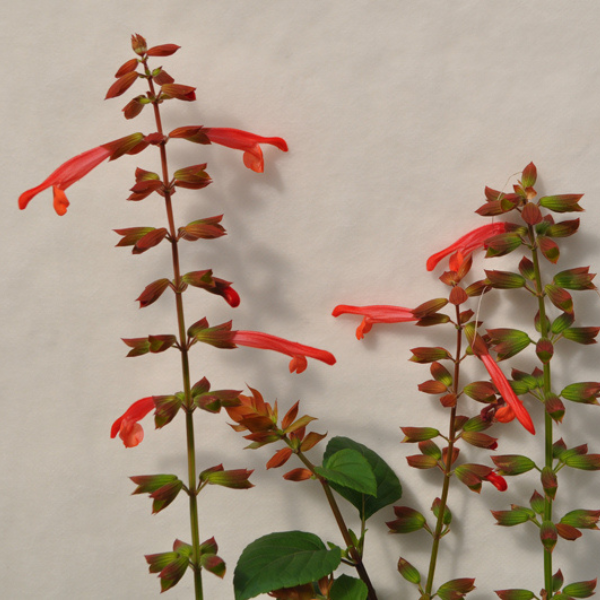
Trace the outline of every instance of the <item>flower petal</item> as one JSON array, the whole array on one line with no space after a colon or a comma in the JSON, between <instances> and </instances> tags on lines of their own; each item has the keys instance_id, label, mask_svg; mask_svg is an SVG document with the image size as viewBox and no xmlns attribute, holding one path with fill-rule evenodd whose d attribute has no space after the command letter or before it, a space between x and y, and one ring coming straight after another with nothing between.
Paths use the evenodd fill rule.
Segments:
<instances>
[{"instance_id":1,"label":"flower petal","mask_svg":"<svg viewBox=\"0 0 600 600\"><path fill-rule=\"evenodd\" d=\"M139 400L133 403L122 416L119 417L113 424L111 430L111 438L115 438L118 432L126 447L136 447L143 439L144 435L143 430L138 421L142 419L155 408L154 397L150 396Z\"/></svg>"}]
</instances>

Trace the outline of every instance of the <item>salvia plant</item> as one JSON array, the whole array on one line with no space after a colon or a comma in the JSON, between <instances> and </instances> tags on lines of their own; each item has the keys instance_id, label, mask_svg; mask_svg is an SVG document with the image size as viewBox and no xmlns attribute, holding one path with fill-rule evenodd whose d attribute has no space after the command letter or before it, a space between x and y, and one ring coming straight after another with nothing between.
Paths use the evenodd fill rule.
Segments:
<instances>
[{"instance_id":1,"label":"salvia plant","mask_svg":"<svg viewBox=\"0 0 600 600\"><path fill-rule=\"evenodd\" d=\"M436 471L440 492L426 501L429 512L398 504L403 490L396 473L375 451L348 437L331 437L318 459L314 454L328 435L311 429L315 417L300 414L299 401L280 413L277 401L269 404L258 390L212 389L205 373L191 373L189 354L199 342L224 350L242 346L272 350L288 355L290 372L304 372L309 357L331 365L336 361L331 353L261 332L234 330L231 322L210 324L205 316L185 314L184 295L196 288L221 297L234 309L241 301L231 283L205 268L183 273L180 256L186 242L209 241L225 235L222 215L202 216L182 226L175 221L174 193L200 190L212 183L205 162L170 170L167 150L174 139L202 145L218 144L242 151L244 165L259 174L265 169L261 143L287 151L286 141L277 137L263 137L236 129L185 125L165 133L160 115L167 100L195 101L195 87L177 83L163 68L152 64L156 57L168 57L180 49L174 43L148 47L142 35L132 35L133 57L119 68L105 98L120 97L136 84L146 87L122 108L126 120L150 112L154 122L150 133L135 133L93 148L65 162L41 184L21 194L19 205L23 210L35 195L52 187L55 212L64 216L69 205L65 190L104 161L141 153L151 146L160 154L160 173L137 168L129 201L141 201L155 193L165 201L166 223L158 227L141 226L116 229L120 245L139 255L163 243L171 252L172 273L147 285L136 299L144 309L166 294L174 298L175 321L146 336L124 339L130 358L176 350L181 361L181 389L135 400L113 424L110 436L133 448L145 437L140 421L153 412L155 426L161 429L177 417L185 420L187 473L132 476L135 494L149 494L153 514L168 508L179 495L187 496L190 529L168 549L145 556L150 573L159 575L161 592L171 589L191 569L196 599L203 599L203 572L223 577L226 569L214 537L203 538L199 532L210 528L210 519L201 524L201 492L214 485L243 490L253 487L248 469L205 464L196 442L196 424L225 409L234 430L243 434L251 450L274 445L265 467L293 466L282 477L293 485L305 481L321 489L323 502L340 531L338 540L323 540L316 533L298 531L270 532L245 547L234 571L235 600L247 600L262 594L285 600L377 600L377 583L371 580L363 555L369 519L383 509L392 510L387 523L390 533L428 535L431 541L428 561L410 558L409 536L399 536L398 573L415 588L401 596L422 599L460 600L475 588L477 573L461 573L444 583L436 573L442 546L453 525L452 500L457 486L479 493L484 484L505 492L508 478L533 475L531 496L505 510L492 511L489 525L522 526L536 530L540 541L539 572L530 567L516 578L538 591L511 587L494 592L502 600L586 598L594 594L596 579L566 583L559 565L553 565L553 551L559 540L571 542L582 536L582 529L597 529L600 510L572 506L563 514L554 509L561 469L600 470L600 454L592 454L582 440L565 441L556 431L570 406L599 403L600 382L555 382L551 367L569 343L594 344L600 327L576 325L572 291L596 290L589 267L554 268L560 257L559 242L577 232L580 219L563 218L561 214L581 211L579 194L536 196L536 167L530 162L510 194L485 188L486 202L476 212L491 220L428 259L427 270L432 271L442 262L448 266L440 277L444 293L415 307L337 305L332 314L362 316L355 336L360 340L378 323L411 323L444 341L412 349L412 362L429 367L428 379L418 386L421 392L438 399L448 418L445 428L403 422L399 440L418 449L406 457L410 468ZM484 324L489 296L497 293L523 294L523 315L531 308L531 327L525 331L502 325L487 330ZM542 447L543 462L518 453L495 454L499 441L488 430L515 419ZM519 256L513 270L486 269L479 277L473 275L475 254L482 249L486 257ZM509 373L505 361L530 360L527 350L539 363L533 370L515 363ZM528 407L541 402L543 420L535 424ZM343 502L354 510L355 520L348 524L340 507ZM353 576L337 571L344 565L354 570ZM480 457L475 463L462 458L475 453ZM471 380L472 372L481 372L481 379Z\"/></svg>"}]
</instances>

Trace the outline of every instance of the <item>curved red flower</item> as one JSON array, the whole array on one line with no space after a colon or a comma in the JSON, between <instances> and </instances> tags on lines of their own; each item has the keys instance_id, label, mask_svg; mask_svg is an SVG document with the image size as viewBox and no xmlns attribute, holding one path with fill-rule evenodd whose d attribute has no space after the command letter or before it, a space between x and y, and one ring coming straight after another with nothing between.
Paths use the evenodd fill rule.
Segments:
<instances>
[{"instance_id":1,"label":"curved red flower","mask_svg":"<svg viewBox=\"0 0 600 600\"><path fill-rule=\"evenodd\" d=\"M94 168L110 156L111 151L103 146L99 146L83 153L70 159L53 172L46 180L36 187L24 192L19 199L19 208L24 209L28 204L32 198L45 189L52 187L54 195L54 208L58 215L62 216L66 213L69 202L64 192L68 187L86 175Z\"/></svg>"},{"instance_id":2,"label":"curved red flower","mask_svg":"<svg viewBox=\"0 0 600 600\"><path fill-rule=\"evenodd\" d=\"M264 143L273 145L286 153L288 149L286 142L282 138L274 137L263 137L241 130L229 128L206 128L204 131L210 141L230 148L242 150L244 152L243 157L244 166L258 173L264 172L264 163L262 151L259 144Z\"/></svg>"},{"instance_id":3,"label":"curved red flower","mask_svg":"<svg viewBox=\"0 0 600 600\"><path fill-rule=\"evenodd\" d=\"M285 152L289 151L287 144L281 137L263 137L246 131L230 128L206 128L202 126L185 126L177 128L169 133L169 137L186 139L196 143L205 144L216 143L234 149L244 151L243 160L246 167L261 174L264 170L264 161L260 144L270 144Z\"/></svg>"},{"instance_id":4,"label":"curved red flower","mask_svg":"<svg viewBox=\"0 0 600 600\"><path fill-rule=\"evenodd\" d=\"M135 154L147 146L142 133L136 133L91 149L70 159L59 167L45 180L39 185L22 193L19 199L19 208L24 210L34 196L46 189L52 187L54 195L54 208L58 215L62 216L66 213L69 202L64 191L74 183L81 179L102 162L109 158L113 160L125 154Z\"/></svg>"},{"instance_id":5,"label":"curved red flower","mask_svg":"<svg viewBox=\"0 0 600 600\"><path fill-rule=\"evenodd\" d=\"M528 412L513 390L505 376L496 362L488 352L477 354L486 368L492 380L498 391L511 410L514 415L519 421L530 433L535 434L535 428Z\"/></svg>"},{"instance_id":6,"label":"curved red flower","mask_svg":"<svg viewBox=\"0 0 600 600\"><path fill-rule=\"evenodd\" d=\"M499 491L506 491L508 487L506 480L502 477L493 471L483 478L493 484Z\"/></svg>"},{"instance_id":7,"label":"curved red flower","mask_svg":"<svg viewBox=\"0 0 600 600\"><path fill-rule=\"evenodd\" d=\"M505 223L499 223L487 224L472 231L462 237L445 249L429 257L426 264L427 270L432 271L439 262L447 256L455 252L460 252L463 260L474 251L485 246L485 241L492 236L507 232L507 228Z\"/></svg>"},{"instance_id":8,"label":"curved red flower","mask_svg":"<svg viewBox=\"0 0 600 600\"><path fill-rule=\"evenodd\" d=\"M302 373L307 367L307 357L316 359L331 365L336 364L336 359L330 352L304 345L268 334L260 332L239 330L235 332L232 337L232 341L237 345L262 349L272 350L290 356L292 359L289 366L290 372Z\"/></svg>"},{"instance_id":9,"label":"curved red flower","mask_svg":"<svg viewBox=\"0 0 600 600\"><path fill-rule=\"evenodd\" d=\"M146 397L135 402L128 408L126 412L113 423L111 430L111 438L115 438L118 433L126 447L135 447L143 440L144 436L143 427L137 422L142 419L155 408L154 397Z\"/></svg>"},{"instance_id":10,"label":"curved red flower","mask_svg":"<svg viewBox=\"0 0 600 600\"><path fill-rule=\"evenodd\" d=\"M363 339L364 335L370 331L374 323L394 323L415 321L417 320L412 309L397 306L381 305L361 306L339 305L333 309L332 315L336 317L342 314L358 314L364 317L356 332L357 339Z\"/></svg>"}]
</instances>

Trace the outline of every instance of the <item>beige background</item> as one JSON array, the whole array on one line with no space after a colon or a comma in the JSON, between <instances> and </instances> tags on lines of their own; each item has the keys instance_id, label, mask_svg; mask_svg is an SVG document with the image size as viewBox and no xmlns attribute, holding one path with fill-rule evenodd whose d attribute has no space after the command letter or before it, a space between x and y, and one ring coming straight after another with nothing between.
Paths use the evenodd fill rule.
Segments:
<instances>
[{"instance_id":1,"label":"beige background","mask_svg":"<svg viewBox=\"0 0 600 600\"><path fill-rule=\"evenodd\" d=\"M3 279L0 448L0 575L3 599L149 598L158 596L158 581L147 574L143 554L168 550L175 537L189 538L184 498L154 518L147 497L131 497L130 474L184 471L183 420L156 433L147 419L145 442L131 451L109 437L110 425L134 399L180 389L176 352L124 361L126 350L119 338L169 332L174 312L167 298L140 312L134 300L147 283L170 273L166 245L137 257L115 247L114 228L163 224L163 208L154 196L140 204L124 202L136 166L157 169L154 151L102 166L70 189L71 210L61 219L53 213L49 191L36 198L25 212L17 211L17 198L72 155L135 131L153 131L149 112L130 123L121 118L122 99L102 101L118 67L132 56L128 36L139 31L152 45L170 42L183 46L175 56L158 61L181 83L198 86L196 104L168 104L166 128L189 124L236 127L287 139L289 154L266 147L266 173L260 176L243 168L239 152L180 143L171 154L174 167L206 161L215 183L203 192L176 195L179 223L224 212L228 236L212 243L184 246L187 269L213 268L217 276L234 281L243 303L234 312L219 298L192 291L187 297L190 319L206 316L214 323L234 318L236 328L262 330L333 351L339 362L333 368L313 361L302 376L288 374L286 357L244 348L233 352L194 348L194 377L207 376L215 388L253 386L285 408L301 398L301 410L319 418L315 430L352 437L372 447L395 467L406 487L404 502L427 511L438 490L438 477L406 468L404 457L415 449L400 445L399 425L445 425L444 411L416 389L429 370L407 362L410 347L441 343L409 325L378 326L361 344L353 338L357 319L330 317L335 304L395 304L412 307L445 291L424 266L428 256L484 221L472 212L483 202L484 185L501 188L532 159L538 166L542 193L586 192L581 235L565 244L564 267L586 264L598 269L599 229L600 8L594 1L304 1L110 0L77 2L40 0L2 4L0 19L4 50L1 163L3 183L1 254ZM226 425L227 417L206 415L199 435L200 465L255 468L256 489L245 492L211 489L203 496L202 538L215 536L229 568L224 584L207 576L207 598L230 598L233 567L243 547L264 532L298 528L317 532L324 540L341 541L315 484L283 483L280 471L263 471L270 449L242 452L243 440ZM541 553L534 528L494 528L488 511L527 501L536 480L533 476L512 480L505 495L487 485L480 497L456 486L450 494L457 532L444 540L437 582L461 576L478 577L472 600L490 599L493 589L542 586ZM394 570L399 554L425 569L429 544L425 535L388 536L384 523L393 513L384 510L371 523L365 558L383 600L415 595ZM560 542L554 558L569 582L598 576L599 537L587 531L582 541ZM599 476L562 471L557 511L598 507ZM564 346L556 384L597 379L598 350ZM589 441L591 452L600 452L597 408L574 407L560 431L570 446ZM500 452L542 452L516 423L490 432L502 436ZM512 295L496 306L501 314L487 317L488 326L505 326L508 311L524 322ZM597 296L589 295L578 306L583 325L598 324ZM189 576L168 597L190 598ZM485 460L485 453L471 452L473 460Z\"/></svg>"}]
</instances>

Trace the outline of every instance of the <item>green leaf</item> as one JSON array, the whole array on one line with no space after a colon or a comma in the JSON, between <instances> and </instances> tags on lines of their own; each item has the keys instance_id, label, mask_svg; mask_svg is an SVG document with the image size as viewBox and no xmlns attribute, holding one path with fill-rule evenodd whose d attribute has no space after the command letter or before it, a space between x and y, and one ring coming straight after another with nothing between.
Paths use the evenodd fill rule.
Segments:
<instances>
[{"instance_id":1,"label":"green leaf","mask_svg":"<svg viewBox=\"0 0 600 600\"><path fill-rule=\"evenodd\" d=\"M324 461L329 456L342 449L349 448L360 452L370 465L376 481L376 495L370 496L361 494L349 488L331 483L332 488L357 508L362 519L367 520L374 514L383 508L397 501L402 495L402 487L395 473L379 455L364 445L345 437L337 437L331 439L328 444L324 456Z\"/></svg>"},{"instance_id":2,"label":"green leaf","mask_svg":"<svg viewBox=\"0 0 600 600\"><path fill-rule=\"evenodd\" d=\"M371 468L368 462L361 453L353 449L346 448L324 458L323 467L316 467L315 472L330 482L337 483L360 493L375 496L377 492L377 487L375 477Z\"/></svg>"},{"instance_id":3,"label":"green leaf","mask_svg":"<svg viewBox=\"0 0 600 600\"><path fill-rule=\"evenodd\" d=\"M344 574L336 579L329 592L329 596L330 600L367 600L368 596L368 589L364 582L360 580Z\"/></svg>"},{"instance_id":4,"label":"green leaf","mask_svg":"<svg viewBox=\"0 0 600 600\"><path fill-rule=\"evenodd\" d=\"M308 532L290 531L272 533L262 537L249 544L242 553L236 566L233 581L236 600L247 600L263 593L282 588L295 586L318 580L334 571L341 562L341 550L336 547L329 550L317 536Z\"/></svg>"}]
</instances>

